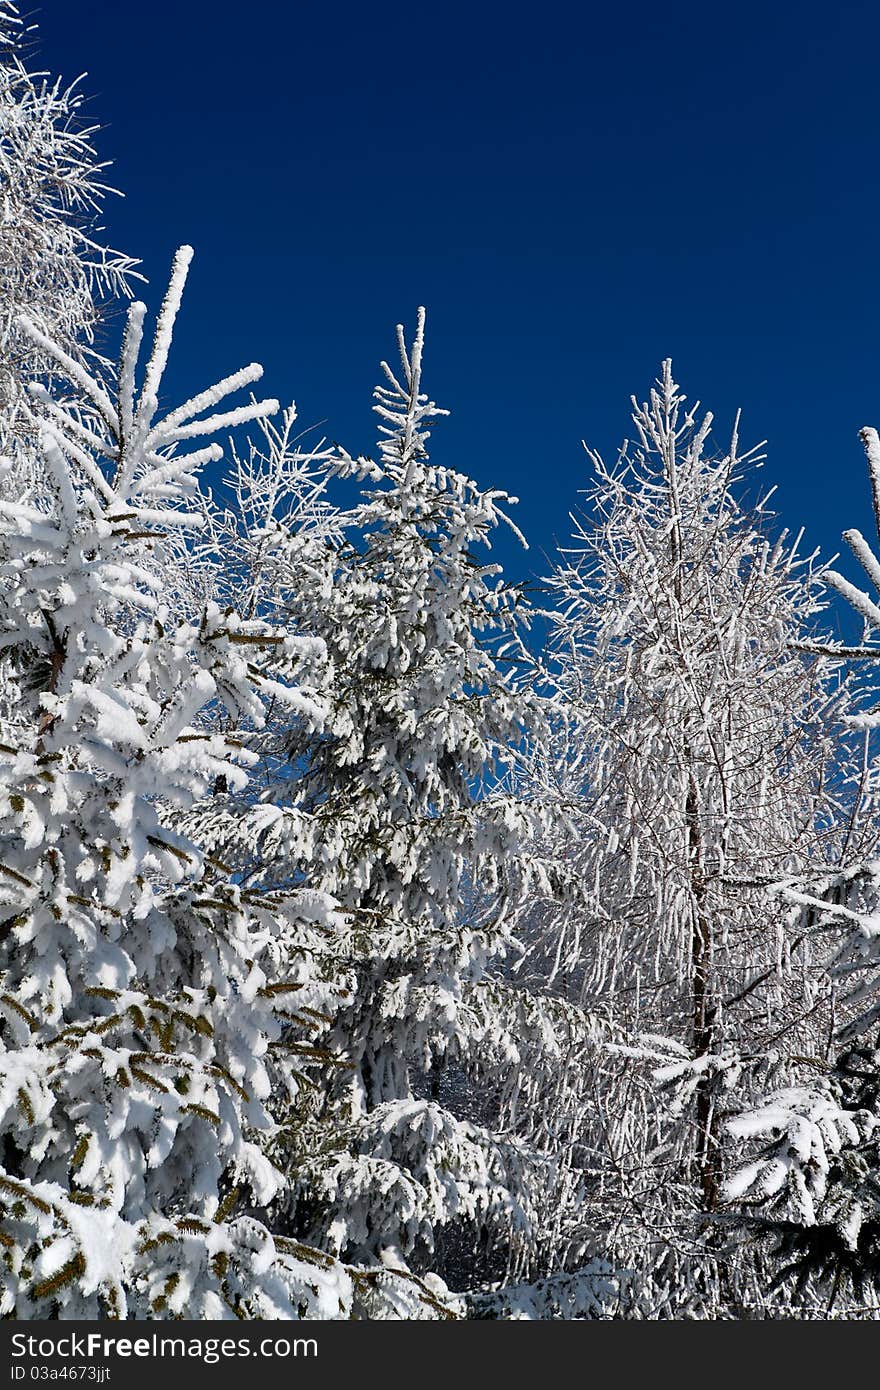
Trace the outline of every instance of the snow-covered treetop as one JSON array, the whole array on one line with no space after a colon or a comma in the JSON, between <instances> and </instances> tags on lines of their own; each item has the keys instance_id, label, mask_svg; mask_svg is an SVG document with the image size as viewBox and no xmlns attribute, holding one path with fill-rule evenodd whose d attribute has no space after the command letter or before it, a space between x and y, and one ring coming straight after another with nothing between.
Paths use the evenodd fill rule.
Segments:
<instances>
[{"instance_id":1,"label":"snow-covered treetop","mask_svg":"<svg viewBox=\"0 0 880 1390\"><path fill-rule=\"evenodd\" d=\"M101 298L127 293L137 262L100 242L97 221L105 197L112 191L103 179L106 166L98 160L93 145L96 127L83 118L84 99L76 84L66 87L42 73L28 71L19 51L31 29L21 21L18 6L5 1L0 12L0 183L4 192L0 208L0 452L8 453L27 426L21 393L26 374L48 368L38 343L20 332L18 317L23 312L82 363L94 358L93 343Z\"/></svg>"}]
</instances>

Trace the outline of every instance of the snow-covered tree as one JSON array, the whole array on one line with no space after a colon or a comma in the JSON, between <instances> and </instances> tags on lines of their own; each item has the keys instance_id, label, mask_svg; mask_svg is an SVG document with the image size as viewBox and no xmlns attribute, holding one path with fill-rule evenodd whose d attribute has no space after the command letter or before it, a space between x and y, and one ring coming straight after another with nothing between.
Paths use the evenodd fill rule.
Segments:
<instances>
[{"instance_id":1,"label":"snow-covered tree","mask_svg":"<svg viewBox=\"0 0 880 1390\"><path fill-rule=\"evenodd\" d=\"M539 1216L542 1165L515 1137L487 1129L467 1069L477 1067L484 1090L502 1083L520 1016L499 1022L496 984L484 978L486 962L504 947L525 871L520 849L531 811L504 789L503 777L526 729L540 718L540 701L519 672L531 664L521 636L527 615L520 593L500 580L498 567L482 556L509 498L427 458L428 425L442 413L421 391L424 314L410 348L399 329L400 366L375 393L383 431L377 462L318 451L296 456L279 433L263 453L255 487L253 459L242 460L234 490L239 500L256 492L263 502L248 545L258 607L325 643L332 665L328 717L319 733L304 720L281 720L276 735L260 741L269 784L250 820L262 844L253 884L304 883L335 898L346 916L348 936L339 958L353 974L353 997L328 1026L320 1044L347 1066L332 1065L312 1105L315 1125L335 1116L336 1140L312 1142L308 1127L296 1126L288 1137L286 1162L298 1197L288 1216L297 1231L347 1257L421 1271L439 1263L450 1277L466 1277L456 1253L461 1243L529 1241ZM366 482L361 502L343 512L326 511L325 488L334 475ZM267 458L274 466L293 507L267 479ZM441 1232L464 1225L466 1238Z\"/></svg>"},{"instance_id":2,"label":"snow-covered tree","mask_svg":"<svg viewBox=\"0 0 880 1390\"><path fill-rule=\"evenodd\" d=\"M102 244L98 222L108 189L104 181L105 164L100 163L92 146L96 128L84 119L83 99L76 85L66 88L43 73L29 71L21 54L33 31L20 18L17 4L4 0L0 4L0 273L0 455L14 455L16 439L31 436L32 426L23 387L28 373L51 370L53 363L38 341L20 329L22 313L82 364L95 360L94 335L102 298L126 292L136 262Z\"/></svg>"},{"instance_id":3,"label":"snow-covered tree","mask_svg":"<svg viewBox=\"0 0 880 1390\"><path fill-rule=\"evenodd\" d=\"M827 990L792 908L773 887L809 862L827 862L834 831L827 718L833 698L826 660L796 649L818 610L810 564L783 535L775 537L765 501L746 508L735 500L734 485L750 455L740 455L736 429L729 450L719 458L709 448L711 417L687 406L667 363L647 403L632 402L636 440L611 468L591 452L596 480L589 494L590 509L549 583L555 599L550 644L563 709L553 740L533 759L532 781L556 812L554 833L538 847L557 876L556 896L531 906L525 926L533 974L547 973L570 998L604 1015L612 1032L609 1047L582 1052L582 1081L561 1070L555 1104L531 1096L538 1123L548 1107L572 1154L572 1189L617 1258L636 1262L654 1278L658 1307L682 1307L689 1294L685 1264L704 1244L705 1215L716 1209L723 1170L722 1118L731 1098L752 1084L751 1068L783 1036L796 1051L828 1031ZM704 1286L705 1298L730 1297L730 1289Z\"/></svg>"},{"instance_id":4,"label":"snow-covered tree","mask_svg":"<svg viewBox=\"0 0 880 1390\"><path fill-rule=\"evenodd\" d=\"M61 347L26 320L21 328L88 402L92 426L35 383L33 393L41 413L42 504L0 502L0 520L7 556L0 577L0 643L5 679L0 774L0 955L1 1305L6 1316L341 1316L351 1306L352 1280L333 1259L271 1235L240 1203L266 1205L283 1183L258 1141L273 1128L269 1103L303 1083L313 1019L335 1005L334 987L305 977L301 953L333 928L332 906L319 893L290 891L253 898L231 873L175 828L175 817L219 777L243 790L251 760L235 731L261 725L267 701L287 703L301 718L321 722L320 702L300 677L315 656L315 640L293 638L210 603L191 615L168 607L165 562L203 522L197 473L221 451L198 440L276 409L270 400L226 409L225 396L258 380L260 368L247 367L163 415L157 401L190 253L179 252L141 382L136 382L145 307L131 306L113 396ZM305 1056L297 1073L285 1059L298 1038ZM220 733L214 706L224 707L233 730Z\"/></svg>"}]
</instances>

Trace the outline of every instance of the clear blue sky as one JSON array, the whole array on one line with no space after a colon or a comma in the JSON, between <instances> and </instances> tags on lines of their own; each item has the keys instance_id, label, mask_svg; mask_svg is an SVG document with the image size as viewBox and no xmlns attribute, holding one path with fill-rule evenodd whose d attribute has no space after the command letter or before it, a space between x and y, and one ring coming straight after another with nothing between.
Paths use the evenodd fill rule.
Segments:
<instances>
[{"instance_id":1,"label":"clear blue sky","mask_svg":"<svg viewBox=\"0 0 880 1390\"><path fill-rule=\"evenodd\" d=\"M40 64L71 77L87 70L92 114L106 126L99 142L126 197L108 210L110 238L142 261L158 293L174 246L189 240L197 254L173 361L181 394L253 358L264 362L270 393L298 402L303 423L327 419L327 432L358 450L371 444L370 394L379 357L393 350L393 324L423 301L429 310L426 386L454 415L435 435L435 455L521 496L518 520L533 542L533 556L512 562L522 576L567 532L567 513L586 477L581 437L611 454L628 428L628 395L646 392L662 356L673 355L679 381L715 411L721 435L741 404L746 440L770 440L764 479L779 483L778 511L831 552L844 526L872 524L857 428L880 421L880 7L873 3L603 4L318 4L208 0L43 0Z\"/></svg>"}]
</instances>

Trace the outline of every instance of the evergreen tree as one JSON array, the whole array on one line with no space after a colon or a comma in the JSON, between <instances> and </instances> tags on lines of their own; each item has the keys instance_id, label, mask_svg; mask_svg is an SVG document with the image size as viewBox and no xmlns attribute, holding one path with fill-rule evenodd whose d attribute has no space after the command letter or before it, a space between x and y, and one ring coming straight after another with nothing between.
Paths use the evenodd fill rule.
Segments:
<instances>
[{"instance_id":1,"label":"evergreen tree","mask_svg":"<svg viewBox=\"0 0 880 1390\"><path fill-rule=\"evenodd\" d=\"M320 1041L335 1060L311 1106L323 1137L312 1142L308 1127L294 1126L286 1160L297 1198L288 1216L296 1232L347 1258L420 1271L439 1267L451 1281L474 1277L469 1245L531 1246L538 1226L546 1157L485 1123L494 1107L474 1102L502 1086L524 1011L499 1014L500 984L486 976L487 962L505 948L526 869L519 851L532 809L502 782L527 728L541 721L541 702L522 677L531 666L521 633L529 618L521 595L478 552L504 517L505 493L482 490L467 476L429 462L427 426L442 413L420 390L425 317L409 350L399 329L400 367L375 394L383 433L377 463L343 453L292 457L275 438L275 469L293 483L295 524L261 521L250 562L258 564L266 609L324 642L332 664L328 717L319 733L302 720L288 721L266 753L268 788L250 823L263 838L254 883L301 882L333 896L346 916L349 932L340 962L352 971L352 996ZM302 488L325 508L322 474L367 482L360 504L307 525ZM236 487L240 497L253 476L250 460ZM267 500L279 496L263 479L257 490ZM333 1115L336 1135L327 1139L326 1116Z\"/></svg>"},{"instance_id":2,"label":"evergreen tree","mask_svg":"<svg viewBox=\"0 0 880 1390\"><path fill-rule=\"evenodd\" d=\"M295 1093L298 1075L276 1057L276 1045L310 1032L309 1009L327 1011L334 991L302 978L292 943L327 931L333 912L326 900L292 891L253 899L231 873L175 828L175 810L203 794L217 776L243 788L250 761L240 738L219 732L210 707L222 704L236 729L261 724L268 699L305 706L298 673L315 646L208 604L198 613L177 612L166 603L165 566L202 521L197 472L220 454L216 445L184 446L276 408L268 401L212 412L232 392L259 379L259 367L247 367L163 416L156 403L190 254L179 252L139 389L135 385L145 306L131 306L113 397L66 352L27 320L21 328L86 400L92 425L35 384L41 414L42 503L0 502L0 525L8 558L0 576L0 633L4 738L0 751L0 1000L2 1307L5 1316L339 1316L350 1305L351 1279L333 1260L274 1237L237 1203L267 1204L283 1183L258 1141L273 1128L269 1106L280 1085Z\"/></svg>"}]
</instances>

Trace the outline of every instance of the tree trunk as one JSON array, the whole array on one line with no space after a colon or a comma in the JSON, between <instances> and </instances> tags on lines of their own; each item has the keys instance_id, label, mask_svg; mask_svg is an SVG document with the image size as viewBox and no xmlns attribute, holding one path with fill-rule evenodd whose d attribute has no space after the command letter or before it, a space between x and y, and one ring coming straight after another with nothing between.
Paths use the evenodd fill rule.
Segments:
<instances>
[{"instance_id":1,"label":"tree trunk","mask_svg":"<svg viewBox=\"0 0 880 1390\"><path fill-rule=\"evenodd\" d=\"M715 1010L711 998L711 973L713 950L711 923L707 908L707 890L703 860L703 847L696 785L691 775L686 801L686 818L691 886L694 911L692 930L692 1043L695 1056L700 1057L711 1052L714 1039ZM696 1093L696 1164L705 1209L710 1212L717 1206L721 1176L719 1164L720 1151L717 1121L713 1100L711 1076L705 1073L699 1077Z\"/></svg>"}]
</instances>

